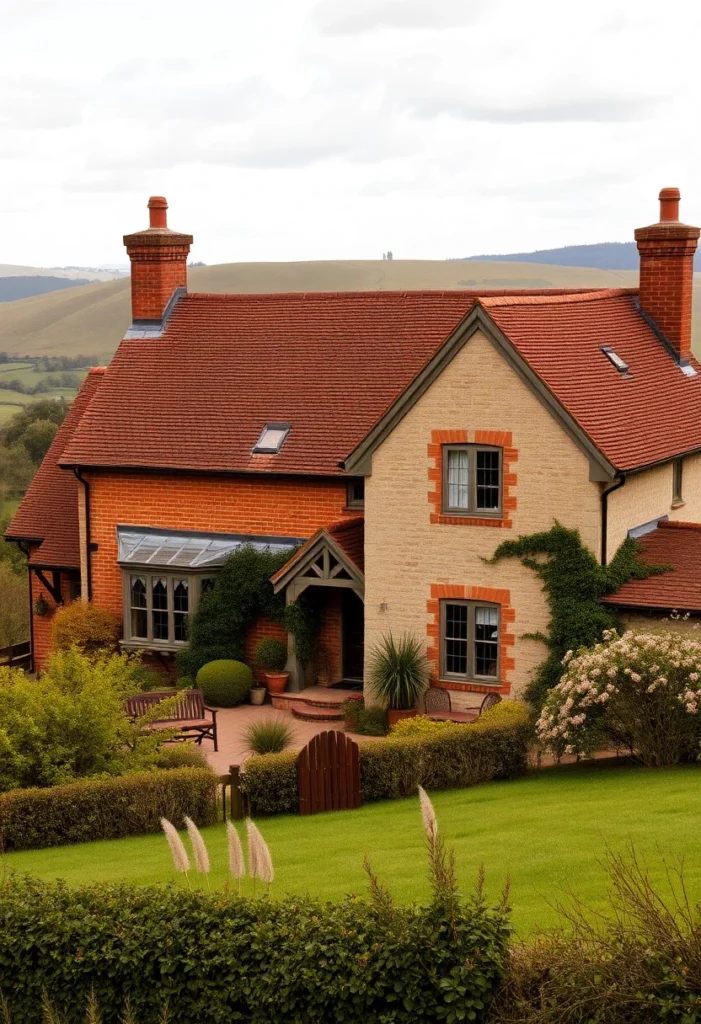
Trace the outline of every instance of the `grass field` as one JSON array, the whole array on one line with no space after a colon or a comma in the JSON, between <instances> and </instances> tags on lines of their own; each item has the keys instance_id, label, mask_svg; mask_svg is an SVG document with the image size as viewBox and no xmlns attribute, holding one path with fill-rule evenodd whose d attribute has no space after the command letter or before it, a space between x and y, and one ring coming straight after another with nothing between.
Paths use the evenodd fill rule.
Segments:
<instances>
[{"instance_id":1,"label":"grass field","mask_svg":"<svg viewBox=\"0 0 701 1024\"><path fill-rule=\"evenodd\" d=\"M329 261L233 263L192 268L188 274L189 289L194 292L243 293L373 290L580 287L627 287L636 284L636 273L511 262L444 260L395 260L390 261L374 260L333 260ZM0 350L19 355L40 354L64 355L105 353L104 362L116 348L130 322L130 280L124 279L66 289L0 305Z\"/></svg>"},{"instance_id":2,"label":"grass field","mask_svg":"<svg viewBox=\"0 0 701 1024\"><path fill-rule=\"evenodd\" d=\"M607 885L599 863L607 848L624 850L632 841L649 862L656 877L663 879L662 858L683 854L692 897L701 898L701 768L689 767L660 771L631 767L585 766L545 769L516 782L486 784L478 787L434 794L440 830L455 849L461 882L467 888L484 862L490 894L496 895L510 874L515 925L522 934L555 923L556 915L547 900L563 896L568 885L595 905L600 904ZM365 854L399 901L424 900L428 893L418 800L410 799L369 805L352 812L337 812L308 818L282 817L259 821L276 865L275 893L311 893L328 899L365 890L362 862ZM10 854L4 858L7 867L49 878L63 878L72 885L98 880L128 879L140 885L174 879L168 849L160 834L116 841ZM213 863L212 884L221 887L226 877L225 831L221 825L204 830Z\"/></svg>"},{"instance_id":3,"label":"grass field","mask_svg":"<svg viewBox=\"0 0 701 1024\"><path fill-rule=\"evenodd\" d=\"M77 393L77 389L57 387L46 392L35 395L24 394L7 388L0 387L0 428L24 406L38 400L48 398L66 398L70 403ZM32 362L15 362L13 363L0 363L0 379L10 380L16 379L26 386L32 386L49 376L58 376L58 371L48 371L34 372ZM85 376L86 370L70 371L80 378Z\"/></svg>"}]
</instances>

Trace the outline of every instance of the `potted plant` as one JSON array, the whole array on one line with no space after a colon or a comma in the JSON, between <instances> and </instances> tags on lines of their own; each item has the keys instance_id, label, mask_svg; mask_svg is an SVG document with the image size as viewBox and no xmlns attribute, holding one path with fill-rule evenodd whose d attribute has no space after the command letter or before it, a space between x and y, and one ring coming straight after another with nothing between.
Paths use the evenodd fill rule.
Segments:
<instances>
[{"instance_id":1,"label":"potted plant","mask_svg":"<svg viewBox=\"0 0 701 1024\"><path fill-rule=\"evenodd\" d=\"M274 638L264 638L257 643L255 650L255 660L257 667L264 671L268 692L272 694L279 694L284 692L289 678L289 673L284 670L287 660L287 645L281 640Z\"/></svg>"},{"instance_id":2,"label":"potted plant","mask_svg":"<svg viewBox=\"0 0 701 1024\"><path fill-rule=\"evenodd\" d=\"M256 681L249 692L249 699L251 704L254 705L259 706L264 704L266 696L268 692L267 688Z\"/></svg>"},{"instance_id":3,"label":"potted plant","mask_svg":"<svg viewBox=\"0 0 701 1024\"><path fill-rule=\"evenodd\" d=\"M417 713L417 704L428 686L428 670L423 646L417 638L406 634L397 640L390 634L384 636L370 653L370 690L379 702L383 703L387 709L387 719L389 728L403 718L414 717Z\"/></svg>"}]
</instances>

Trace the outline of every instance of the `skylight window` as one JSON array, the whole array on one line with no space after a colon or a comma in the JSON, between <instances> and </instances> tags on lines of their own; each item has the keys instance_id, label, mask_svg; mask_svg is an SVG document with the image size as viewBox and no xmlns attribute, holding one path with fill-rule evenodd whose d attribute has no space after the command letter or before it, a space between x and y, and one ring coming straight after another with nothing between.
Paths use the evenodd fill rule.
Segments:
<instances>
[{"instance_id":1,"label":"skylight window","mask_svg":"<svg viewBox=\"0 0 701 1024\"><path fill-rule=\"evenodd\" d=\"M607 345L601 346L601 350L606 356L612 364L624 378L630 377L628 364L619 356L611 346Z\"/></svg>"},{"instance_id":2,"label":"skylight window","mask_svg":"<svg viewBox=\"0 0 701 1024\"><path fill-rule=\"evenodd\" d=\"M252 453L278 454L290 430L290 424L286 423L271 423L266 425L261 433L255 446Z\"/></svg>"}]
</instances>

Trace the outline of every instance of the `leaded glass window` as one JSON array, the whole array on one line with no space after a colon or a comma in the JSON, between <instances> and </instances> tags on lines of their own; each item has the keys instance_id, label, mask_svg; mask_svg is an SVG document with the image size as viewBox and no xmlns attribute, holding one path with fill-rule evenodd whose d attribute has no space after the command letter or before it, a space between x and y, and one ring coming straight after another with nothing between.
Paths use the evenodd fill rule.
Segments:
<instances>
[{"instance_id":1,"label":"leaded glass window","mask_svg":"<svg viewBox=\"0 0 701 1024\"><path fill-rule=\"evenodd\" d=\"M153 639L167 641L169 637L168 620L168 580L164 577L153 577L152 582L152 631Z\"/></svg>"},{"instance_id":2,"label":"leaded glass window","mask_svg":"<svg viewBox=\"0 0 701 1024\"><path fill-rule=\"evenodd\" d=\"M130 610L131 636L138 638L146 638L148 634L147 594L146 579L140 576L131 576L130 581Z\"/></svg>"},{"instance_id":3,"label":"leaded glass window","mask_svg":"<svg viewBox=\"0 0 701 1024\"><path fill-rule=\"evenodd\" d=\"M175 642L185 642L187 639L187 620L189 609L189 581L186 579L173 580L174 635Z\"/></svg>"}]
</instances>

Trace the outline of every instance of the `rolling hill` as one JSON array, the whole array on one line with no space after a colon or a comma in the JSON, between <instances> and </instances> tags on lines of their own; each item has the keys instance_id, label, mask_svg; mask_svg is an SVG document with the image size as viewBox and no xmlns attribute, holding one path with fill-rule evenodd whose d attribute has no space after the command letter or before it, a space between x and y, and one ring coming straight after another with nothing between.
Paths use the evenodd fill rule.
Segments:
<instances>
[{"instance_id":1,"label":"rolling hill","mask_svg":"<svg viewBox=\"0 0 701 1024\"><path fill-rule=\"evenodd\" d=\"M625 271L629 270L638 272L639 256L635 242L611 242L582 245L575 245L558 248L532 251L523 253L483 255L465 257L470 261L511 262L523 262L571 267L594 267L606 270ZM701 252L697 252L695 258L695 269L701 272Z\"/></svg>"},{"instance_id":2,"label":"rolling hill","mask_svg":"<svg viewBox=\"0 0 701 1024\"><path fill-rule=\"evenodd\" d=\"M389 261L338 261L226 264L192 268L189 272L189 286L191 291L223 293L376 290L583 287L627 287L636 284L637 275L630 272L611 272L590 268L575 268L510 262L393 260ZM109 358L130 322L129 278L114 281L81 286L0 305L0 350L17 355L73 355L84 353Z\"/></svg>"}]
</instances>

